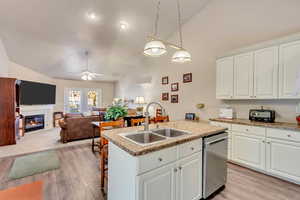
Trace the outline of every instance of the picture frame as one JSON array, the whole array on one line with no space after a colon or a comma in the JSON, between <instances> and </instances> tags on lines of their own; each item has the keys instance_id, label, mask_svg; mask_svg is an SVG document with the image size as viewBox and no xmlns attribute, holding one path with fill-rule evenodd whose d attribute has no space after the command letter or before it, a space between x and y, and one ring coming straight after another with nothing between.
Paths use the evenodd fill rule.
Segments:
<instances>
[{"instance_id":1,"label":"picture frame","mask_svg":"<svg viewBox=\"0 0 300 200\"><path fill-rule=\"evenodd\" d=\"M172 83L171 86L171 91L174 92L175 91L179 91L179 83Z\"/></svg>"},{"instance_id":2,"label":"picture frame","mask_svg":"<svg viewBox=\"0 0 300 200\"><path fill-rule=\"evenodd\" d=\"M168 76L164 76L166 77L162 77L162 85L167 85L169 82Z\"/></svg>"},{"instance_id":3,"label":"picture frame","mask_svg":"<svg viewBox=\"0 0 300 200\"><path fill-rule=\"evenodd\" d=\"M178 103L179 101L179 96L177 95L171 95L171 103Z\"/></svg>"},{"instance_id":4,"label":"picture frame","mask_svg":"<svg viewBox=\"0 0 300 200\"><path fill-rule=\"evenodd\" d=\"M162 101L168 101L169 99L169 93L162 93Z\"/></svg>"},{"instance_id":5,"label":"picture frame","mask_svg":"<svg viewBox=\"0 0 300 200\"><path fill-rule=\"evenodd\" d=\"M192 82L192 73L185 73L187 74L183 74L183 83L187 83Z\"/></svg>"},{"instance_id":6,"label":"picture frame","mask_svg":"<svg viewBox=\"0 0 300 200\"><path fill-rule=\"evenodd\" d=\"M186 113L185 116L185 120L190 120L194 121L196 116L195 113Z\"/></svg>"}]
</instances>

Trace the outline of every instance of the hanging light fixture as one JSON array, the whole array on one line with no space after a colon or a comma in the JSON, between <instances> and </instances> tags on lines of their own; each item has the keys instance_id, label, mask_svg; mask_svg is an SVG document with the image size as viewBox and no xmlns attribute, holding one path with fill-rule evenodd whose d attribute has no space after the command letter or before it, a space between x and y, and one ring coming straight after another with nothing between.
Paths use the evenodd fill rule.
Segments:
<instances>
[{"instance_id":1,"label":"hanging light fixture","mask_svg":"<svg viewBox=\"0 0 300 200\"><path fill-rule=\"evenodd\" d=\"M86 58L86 70L81 73L81 79L87 81L93 80L93 79L97 77L95 76L101 76L104 74L99 74L90 72L89 69L89 52L87 51L85 52Z\"/></svg>"},{"instance_id":2,"label":"hanging light fixture","mask_svg":"<svg viewBox=\"0 0 300 200\"><path fill-rule=\"evenodd\" d=\"M180 49L175 52L172 57L172 62L181 63L190 62L191 60L191 55L188 51L183 48L183 43L182 30L181 19L181 15L180 0L177 0L178 18L178 25L179 31L178 29L179 35Z\"/></svg>"},{"instance_id":3,"label":"hanging light fixture","mask_svg":"<svg viewBox=\"0 0 300 200\"><path fill-rule=\"evenodd\" d=\"M162 55L166 53L166 48L165 44L161 41L160 40L152 39L150 42L146 43L145 47L144 48L144 54L148 56L150 56L157 57ZM154 37L156 37L158 33L158 27L159 17L160 5L160 1L158 1L157 8L157 10L155 22L155 26Z\"/></svg>"}]
</instances>

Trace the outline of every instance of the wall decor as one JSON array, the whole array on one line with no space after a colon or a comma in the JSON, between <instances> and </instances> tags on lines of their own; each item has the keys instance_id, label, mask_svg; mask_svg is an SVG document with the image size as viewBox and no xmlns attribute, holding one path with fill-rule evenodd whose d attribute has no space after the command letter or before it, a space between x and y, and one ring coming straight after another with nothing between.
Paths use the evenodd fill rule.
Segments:
<instances>
[{"instance_id":1,"label":"wall decor","mask_svg":"<svg viewBox=\"0 0 300 200\"><path fill-rule=\"evenodd\" d=\"M192 73L185 73L187 74L183 74L183 83L187 83L192 82Z\"/></svg>"},{"instance_id":2,"label":"wall decor","mask_svg":"<svg viewBox=\"0 0 300 200\"><path fill-rule=\"evenodd\" d=\"M168 101L169 99L169 93L162 93L162 101Z\"/></svg>"},{"instance_id":3,"label":"wall decor","mask_svg":"<svg viewBox=\"0 0 300 200\"><path fill-rule=\"evenodd\" d=\"M162 85L167 85L169 82L168 76L164 76L166 77L162 77Z\"/></svg>"},{"instance_id":4,"label":"wall decor","mask_svg":"<svg viewBox=\"0 0 300 200\"><path fill-rule=\"evenodd\" d=\"M178 95L171 95L171 103L178 103L179 102L178 98L179 99Z\"/></svg>"},{"instance_id":5,"label":"wall decor","mask_svg":"<svg viewBox=\"0 0 300 200\"><path fill-rule=\"evenodd\" d=\"M180 90L179 89L179 83L172 83L171 86L171 90L172 92Z\"/></svg>"}]
</instances>

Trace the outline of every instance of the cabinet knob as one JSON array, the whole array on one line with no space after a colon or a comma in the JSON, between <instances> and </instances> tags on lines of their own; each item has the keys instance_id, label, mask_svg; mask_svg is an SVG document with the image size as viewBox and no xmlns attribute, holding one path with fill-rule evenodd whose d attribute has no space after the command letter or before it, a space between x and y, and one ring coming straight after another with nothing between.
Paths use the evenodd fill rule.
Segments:
<instances>
[{"instance_id":1,"label":"cabinet knob","mask_svg":"<svg viewBox=\"0 0 300 200\"><path fill-rule=\"evenodd\" d=\"M180 165L179 170L182 170L182 167Z\"/></svg>"},{"instance_id":2,"label":"cabinet knob","mask_svg":"<svg viewBox=\"0 0 300 200\"><path fill-rule=\"evenodd\" d=\"M290 133L288 136L287 134L287 137L291 137Z\"/></svg>"},{"instance_id":3,"label":"cabinet knob","mask_svg":"<svg viewBox=\"0 0 300 200\"><path fill-rule=\"evenodd\" d=\"M174 168L174 172L176 173L178 171L177 168Z\"/></svg>"},{"instance_id":4,"label":"cabinet knob","mask_svg":"<svg viewBox=\"0 0 300 200\"><path fill-rule=\"evenodd\" d=\"M194 147L191 147L192 152L194 149Z\"/></svg>"},{"instance_id":5,"label":"cabinet knob","mask_svg":"<svg viewBox=\"0 0 300 200\"><path fill-rule=\"evenodd\" d=\"M160 162L164 160L162 158L158 158L158 159Z\"/></svg>"},{"instance_id":6,"label":"cabinet knob","mask_svg":"<svg viewBox=\"0 0 300 200\"><path fill-rule=\"evenodd\" d=\"M264 139L262 142L265 143Z\"/></svg>"}]
</instances>

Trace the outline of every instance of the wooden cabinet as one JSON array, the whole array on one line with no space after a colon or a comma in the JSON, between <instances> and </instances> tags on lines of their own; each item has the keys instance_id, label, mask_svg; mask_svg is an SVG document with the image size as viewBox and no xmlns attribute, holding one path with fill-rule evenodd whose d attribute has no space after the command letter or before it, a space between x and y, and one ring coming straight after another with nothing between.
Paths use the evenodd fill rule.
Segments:
<instances>
[{"instance_id":1,"label":"wooden cabinet","mask_svg":"<svg viewBox=\"0 0 300 200\"><path fill-rule=\"evenodd\" d=\"M271 99L278 98L278 54L279 48L277 47L269 47L271 48L266 48L261 50L255 51L254 56L254 98L261 99Z\"/></svg>"},{"instance_id":2,"label":"wooden cabinet","mask_svg":"<svg viewBox=\"0 0 300 200\"><path fill-rule=\"evenodd\" d=\"M19 112L19 96L17 93L18 89L18 85L16 79L10 78L0 78L0 133L0 146L16 144L16 136L18 129L16 126L17 119L16 116Z\"/></svg>"},{"instance_id":3,"label":"wooden cabinet","mask_svg":"<svg viewBox=\"0 0 300 200\"><path fill-rule=\"evenodd\" d=\"M177 200L196 200L201 199L202 195L202 153L198 153L186 159L184 159L178 162L178 169L177 188Z\"/></svg>"},{"instance_id":4,"label":"wooden cabinet","mask_svg":"<svg viewBox=\"0 0 300 200\"><path fill-rule=\"evenodd\" d=\"M239 163L255 168L264 170L265 168L265 144L264 137L259 137L251 135L240 133L233 132L233 136L232 143L233 147L232 160Z\"/></svg>"},{"instance_id":5,"label":"wooden cabinet","mask_svg":"<svg viewBox=\"0 0 300 200\"><path fill-rule=\"evenodd\" d=\"M296 181L300 183L300 148L300 144L298 143L274 139L267 139L266 158L266 170L270 173L278 176L287 178Z\"/></svg>"},{"instance_id":6,"label":"wooden cabinet","mask_svg":"<svg viewBox=\"0 0 300 200\"><path fill-rule=\"evenodd\" d=\"M238 55L234 57L234 98L241 99L249 99L253 97L253 52L249 53Z\"/></svg>"},{"instance_id":7,"label":"wooden cabinet","mask_svg":"<svg viewBox=\"0 0 300 200\"><path fill-rule=\"evenodd\" d=\"M299 92L300 86L300 53L300 41L296 41L298 42L294 42L286 44L280 46L280 52L279 79L279 97L282 98L300 98L300 90Z\"/></svg>"},{"instance_id":8,"label":"wooden cabinet","mask_svg":"<svg viewBox=\"0 0 300 200\"><path fill-rule=\"evenodd\" d=\"M224 58L217 61L216 86L216 97L219 99L229 99L233 98L233 90L234 82L233 84L234 68L234 62L233 57L226 57L228 58Z\"/></svg>"},{"instance_id":9,"label":"wooden cabinet","mask_svg":"<svg viewBox=\"0 0 300 200\"><path fill-rule=\"evenodd\" d=\"M139 185L138 198L140 200L156 200L160 199L169 200L176 200L176 191L175 193L176 185L176 174L175 170L177 170L175 164L173 164L152 171L140 176L138 176L138 187Z\"/></svg>"}]
</instances>

